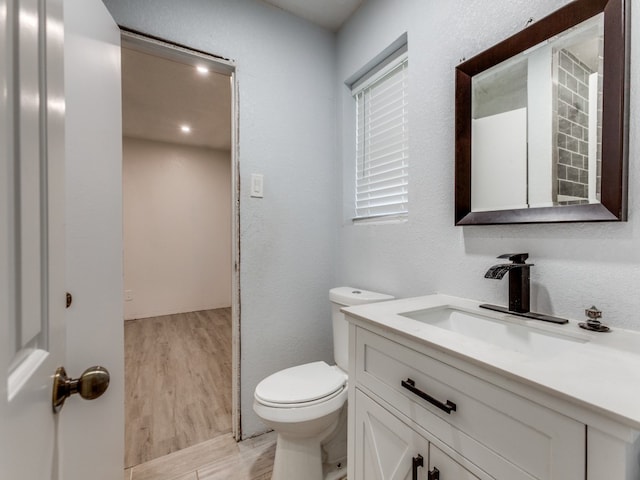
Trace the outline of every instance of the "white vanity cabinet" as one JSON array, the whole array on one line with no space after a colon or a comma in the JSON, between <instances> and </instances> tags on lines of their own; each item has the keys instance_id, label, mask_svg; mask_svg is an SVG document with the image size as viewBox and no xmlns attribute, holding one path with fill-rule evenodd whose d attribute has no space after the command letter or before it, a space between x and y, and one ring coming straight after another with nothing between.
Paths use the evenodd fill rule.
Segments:
<instances>
[{"instance_id":1,"label":"white vanity cabinet","mask_svg":"<svg viewBox=\"0 0 640 480\"><path fill-rule=\"evenodd\" d=\"M354 391L354 453L355 479L429 479L427 472L437 468L440 472L440 480L475 479L518 480L585 479L586 432L585 425L450 366L425 353L416 351L362 328L355 330L355 367L349 374L356 382L350 382ZM419 454L424 457L425 466L416 477L412 475L412 459ZM456 472L447 477L446 471Z\"/></svg>"},{"instance_id":2,"label":"white vanity cabinet","mask_svg":"<svg viewBox=\"0 0 640 480\"><path fill-rule=\"evenodd\" d=\"M482 310L476 301L439 294L343 308L349 324L349 443L348 478L359 480L417 479L422 480L640 480L640 333L615 329L607 334L585 333L573 319L567 325L553 325ZM467 323L450 321L456 315L466 315ZM413 469L414 459L422 458L423 466Z\"/></svg>"}]
</instances>

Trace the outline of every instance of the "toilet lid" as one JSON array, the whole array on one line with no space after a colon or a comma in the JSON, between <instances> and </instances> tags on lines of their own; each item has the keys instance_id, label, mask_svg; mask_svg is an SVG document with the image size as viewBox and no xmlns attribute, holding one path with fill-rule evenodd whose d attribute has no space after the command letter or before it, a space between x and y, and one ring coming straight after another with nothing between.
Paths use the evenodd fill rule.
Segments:
<instances>
[{"instance_id":1,"label":"toilet lid","mask_svg":"<svg viewBox=\"0 0 640 480\"><path fill-rule=\"evenodd\" d=\"M314 401L329 396L342 389L348 380L346 374L336 366L330 366L324 362L320 361L293 367L274 373L260 382L255 390L255 399L272 404L294 404Z\"/></svg>"}]
</instances>

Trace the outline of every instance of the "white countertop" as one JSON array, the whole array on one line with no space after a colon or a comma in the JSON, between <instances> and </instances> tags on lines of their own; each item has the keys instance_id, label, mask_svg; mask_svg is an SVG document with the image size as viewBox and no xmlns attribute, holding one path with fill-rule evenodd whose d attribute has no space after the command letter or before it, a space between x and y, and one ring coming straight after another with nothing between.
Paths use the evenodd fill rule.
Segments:
<instances>
[{"instance_id":1,"label":"white countertop","mask_svg":"<svg viewBox=\"0 0 640 480\"><path fill-rule=\"evenodd\" d=\"M465 360L471 363L582 406L634 429L640 431L640 333L616 328L606 333L591 332L578 327L578 321L570 320L568 324L558 325L478 308L481 302L440 294L425 296L343 308L342 311L357 320L359 324L373 326ZM438 307L450 307L556 335L567 336L577 340L561 351L551 353L548 357L533 356L522 353L400 315L405 312L411 312Z\"/></svg>"}]
</instances>

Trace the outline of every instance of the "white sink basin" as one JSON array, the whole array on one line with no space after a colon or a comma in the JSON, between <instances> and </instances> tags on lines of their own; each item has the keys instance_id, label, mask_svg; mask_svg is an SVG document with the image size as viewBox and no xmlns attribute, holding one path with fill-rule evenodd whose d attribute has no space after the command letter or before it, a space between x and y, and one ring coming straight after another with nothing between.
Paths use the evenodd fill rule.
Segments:
<instances>
[{"instance_id":1,"label":"white sink basin","mask_svg":"<svg viewBox=\"0 0 640 480\"><path fill-rule=\"evenodd\" d=\"M588 342L587 338L566 335L541 329L534 328L524 325L501 320L476 312L471 312L448 306L443 306L421 310L399 313L399 315L485 342L503 348L534 357L549 357Z\"/></svg>"}]
</instances>

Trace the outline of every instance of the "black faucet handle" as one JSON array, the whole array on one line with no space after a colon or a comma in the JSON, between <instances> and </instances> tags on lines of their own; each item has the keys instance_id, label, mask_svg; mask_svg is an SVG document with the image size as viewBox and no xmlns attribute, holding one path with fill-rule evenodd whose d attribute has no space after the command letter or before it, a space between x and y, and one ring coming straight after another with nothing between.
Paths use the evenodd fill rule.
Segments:
<instances>
[{"instance_id":1,"label":"black faucet handle","mask_svg":"<svg viewBox=\"0 0 640 480\"><path fill-rule=\"evenodd\" d=\"M506 253L508 254L503 254L497 257L497 258L502 259L507 259L517 264L524 264L529 255L528 253Z\"/></svg>"}]
</instances>

